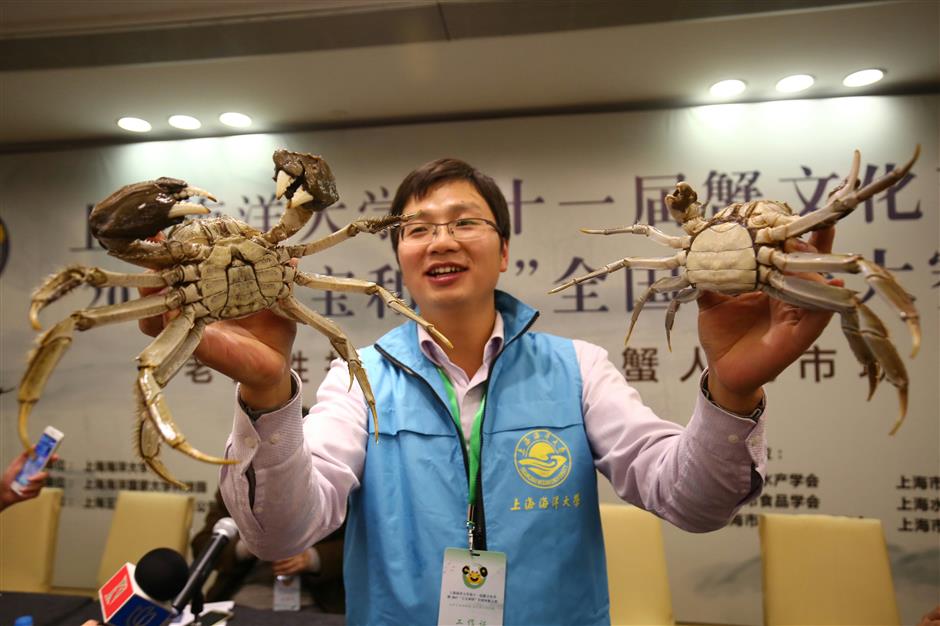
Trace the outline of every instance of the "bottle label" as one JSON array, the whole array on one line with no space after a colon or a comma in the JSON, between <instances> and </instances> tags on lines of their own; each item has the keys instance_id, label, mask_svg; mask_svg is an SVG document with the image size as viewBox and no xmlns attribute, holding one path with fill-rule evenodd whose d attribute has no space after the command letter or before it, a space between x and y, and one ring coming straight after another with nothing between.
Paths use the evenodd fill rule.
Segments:
<instances>
[{"instance_id":1,"label":"bottle label","mask_svg":"<svg viewBox=\"0 0 940 626\"><path fill-rule=\"evenodd\" d=\"M301 582L299 576L277 576L274 585L273 611L298 611L301 606Z\"/></svg>"}]
</instances>

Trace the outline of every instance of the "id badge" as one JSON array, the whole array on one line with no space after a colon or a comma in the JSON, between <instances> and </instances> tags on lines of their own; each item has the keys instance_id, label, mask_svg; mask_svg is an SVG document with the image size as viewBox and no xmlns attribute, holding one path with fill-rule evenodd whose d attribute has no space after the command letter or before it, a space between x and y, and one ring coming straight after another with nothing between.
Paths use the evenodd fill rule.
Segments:
<instances>
[{"instance_id":1,"label":"id badge","mask_svg":"<svg viewBox=\"0 0 940 626\"><path fill-rule=\"evenodd\" d=\"M505 553L489 551L471 551L465 548L447 548L444 554L442 582L438 622L438 626L502 626L504 605L507 560Z\"/></svg>"}]
</instances>

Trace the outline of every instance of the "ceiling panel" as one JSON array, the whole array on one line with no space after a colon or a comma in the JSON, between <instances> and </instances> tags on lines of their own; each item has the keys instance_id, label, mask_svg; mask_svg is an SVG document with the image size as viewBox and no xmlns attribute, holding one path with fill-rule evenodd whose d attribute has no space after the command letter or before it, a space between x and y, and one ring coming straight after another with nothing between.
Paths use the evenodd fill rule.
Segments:
<instances>
[{"instance_id":1,"label":"ceiling panel","mask_svg":"<svg viewBox=\"0 0 940 626\"><path fill-rule=\"evenodd\" d=\"M726 76L744 78L750 100L774 98L773 83L787 73L807 72L817 76L817 85L805 97L829 97L857 93L841 86L841 79L849 71L868 66L886 67L888 78L863 93L920 93L940 90L940 2L870 2L701 19L673 19L509 36L466 36L500 20L492 13L481 27L479 17L504 5L502 29L522 29L518 9L531 2L408 3L394 11L327 12L319 18L308 16L333 36L275 53L234 54L241 49L229 41L233 55L216 53L226 41L215 41L201 49L200 39L190 39L188 53L172 60L128 62L141 52L127 41L112 51L116 58L105 64L9 70L0 73L0 151L34 149L63 143L113 142L193 136L167 126L166 118L175 113L195 115L204 121L201 137L232 132L214 121L225 110L239 110L252 116L254 132L551 113L691 105L715 102L707 95L707 85ZM151 120L155 131L145 136L130 135L114 122L126 114ZM170 29L180 51L186 52L191 28ZM272 28L282 40L303 40L311 32ZM267 32L258 24L238 22L250 35ZM132 38L135 32L71 36ZM30 39L6 39L0 45L21 46ZM603 14L594 15L601 23L625 18ZM6 59L8 66L30 66L21 58ZM268 29L283 22L272 17ZM359 41L357 45L337 45L341 41Z\"/></svg>"}]
</instances>

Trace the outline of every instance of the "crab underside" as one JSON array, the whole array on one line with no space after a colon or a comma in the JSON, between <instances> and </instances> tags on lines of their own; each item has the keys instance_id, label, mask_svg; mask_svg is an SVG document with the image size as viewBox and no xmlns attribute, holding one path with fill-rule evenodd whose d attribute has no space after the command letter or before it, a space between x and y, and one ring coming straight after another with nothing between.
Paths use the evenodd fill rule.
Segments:
<instances>
[{"instance_id":1,"label":"crab underside","mask_svg":"<svg viewBox=\"0 0 940 626\"><path fill-rule=\"evenodd\" d=\"M832 311L841 315L843 333L869 381L869 400L883 377L896 387L899 395L900 413L890 432L894 435L906 415L909 382L906 369L880 318L850 289L803 279L794 272L861 273L877 295L889 303L907 325L912 339L911 358L917 354L920 342L919 317L911 295L906 292L888 270L856 254L828 254L786 251L788 242L808 232L827 228L850 213L858 204L899 182L910 170L920 153L920 145L909 162L861 188L859 184L860 153L855 151L850 173L832 193L824 207L800 217L784 202L763 200L733 204L706 220L693 188L681 181L665 199L668 209L687 234L674 237L646 224L604 229L582 229L583 233L608 235L622 233L643 235L664 246L679 250L674 256L658 258L627 257L559 285L548 293L553 293L624 268L679 271L677 275L656 279L636 302L627 335L627 342L645 303L656 293L674 293L664 318L668 343L671 349L670 333L680 304L693 301L705 290L729 294L759 291L795 306Z\"/></svg>"}]
</instances>

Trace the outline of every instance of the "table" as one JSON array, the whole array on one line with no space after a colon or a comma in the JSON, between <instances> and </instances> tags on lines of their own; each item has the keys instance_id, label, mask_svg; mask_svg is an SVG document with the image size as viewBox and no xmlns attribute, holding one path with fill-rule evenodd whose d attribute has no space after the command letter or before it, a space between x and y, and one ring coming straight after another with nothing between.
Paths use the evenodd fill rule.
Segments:
<instances>
[{"instance_id":1,"label":"table","mask_svg":"<svg viewBox=\"0 0 940 626\"><path fill-rule=\"evenodd\" d=\"M101 611L97 599L83 596L53 595L49 594L2 592L0 596L0 626L11 626L17 616L33 615L35 626L79 626L89 619L101 620ZM345 626L345 616L318 612L311 610L303 610L295 612L276 612L268 610L259 610L236 605L233 618L227 621L234 626Z\"/></svg>"}]
</instances>

